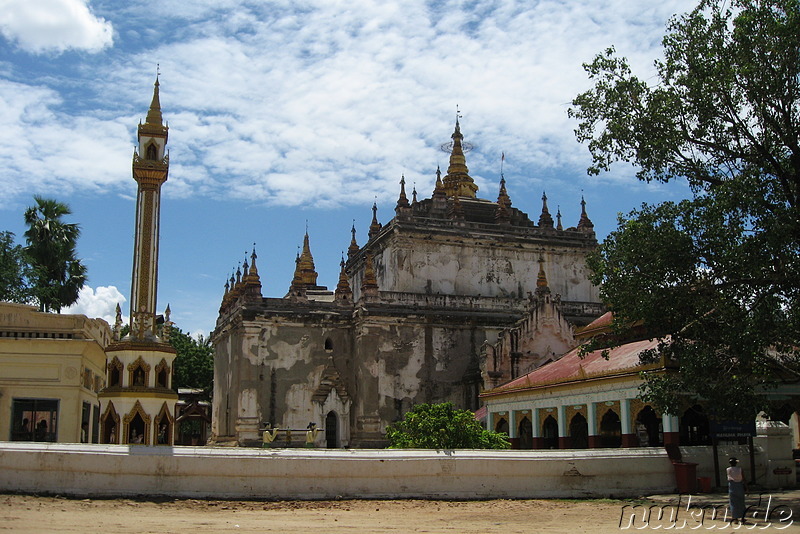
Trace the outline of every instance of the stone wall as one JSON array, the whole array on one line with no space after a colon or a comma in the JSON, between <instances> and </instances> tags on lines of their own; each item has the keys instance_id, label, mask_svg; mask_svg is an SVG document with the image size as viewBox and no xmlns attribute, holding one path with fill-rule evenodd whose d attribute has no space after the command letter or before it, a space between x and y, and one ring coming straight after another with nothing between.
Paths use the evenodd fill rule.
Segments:
<instances>
[{"instance_id":1,"label":"stone wall","mask_svg":"<svg viewBox=\"0 0 800 534\"><path fill-rule=\"evenodd\" d=\"M613 449L581 451L577 458L574 451L482 451L264 449L124 446L120 445L80 445L25 443L0 443L0 491L79 496L149 496L258 499L409 498L462 499L631 497L675 491L675 478L672 466L663 449Z\"/></svg>"}]
</instances>

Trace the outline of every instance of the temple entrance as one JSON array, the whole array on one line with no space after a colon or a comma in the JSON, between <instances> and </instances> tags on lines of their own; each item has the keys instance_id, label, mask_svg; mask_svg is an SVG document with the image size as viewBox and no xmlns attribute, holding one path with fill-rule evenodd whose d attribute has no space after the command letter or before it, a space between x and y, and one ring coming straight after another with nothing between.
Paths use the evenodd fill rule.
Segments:
<instances>
[{"instance_id":1,"label":"temple entrance","mask_svg":"<svg viewBox=\"0 0 800 534\"><path fill-rule=\"evenodd\" d=\"M709 423L708 418L704 412L702 407L698 405L694 406L686 410L682 416L680 422L680 441L681 445L711 445Z\"/></svg>"},{"instance_id":2,"label":"temple entrance","mask_svg":"<svg viewBox=\"0 0 800 534\"><path fill-rule=\"evenodd\" d=\"M643 408L636 417L637 433L640 446L663 446L663 441L662 420L655 412L652 407L648 405Z\"/></svg>"},{"instance_id":3,"label":"temple entrance","mask_svg":"<svg viewBox=\"0 0 800 534\"><path fill-rule=\"evenodd\" d=\"M509 433L509 425L507 420L503 418L503 419L498 420L495 426L495 432L501 433L505 433L507 436Z\"/></svg>"},{"instance_id":4,"label":"temple entrance","mask_svg":"<svg viewBox=\"0 0 800 534\"><path fill-rule=\"evenodd\" d=\"M533 449L533 439L532 424L530 420L525 416L520 422L518 427L519 445L519 449Z\"/></svg>"},{"instance_id":5,"label":"temple entrance","mask_svg":"<svg viewBox=\"0 0 800 534\"><path fill-rule=\"evenodd\" d=\"M571 448L578 449L588 448L588 424L586 418L580 413L574 416L570 422L569 433L571 440Z\"/></svg>"},{"instance_id":6,"label":"temple entrance","mask_svg":"<svg viewBox=\"0 0 800 534\"><path fill-rule=\"evenodd\" d=\"M338 419L337 415L334 411L330 411L327 415L325 421L326 448L331 449L339 448L338 429Z\"/></svg>"},{"instance_id":7,"label":"temple entrance","mask_svg":"<svg viewBox=\"0 0 800 534\"><path fill-rule=\"evenodd\" d=\"M543 448L548 449L558 449L558 423L552 416L548 416L543 423L542 428Z\"/></svg>"},{"instance_id":8,"label":"temple entrance","mask_svg":"<svg viewBox=\"0 0 800 534\"><path fill-rule=\"evenodd\" d=\"M617 448L621 446L621 422L617 413L613 409L608 409L602 418L600 424L600 446L604 448Z\"/></svg>"}]
</instances>

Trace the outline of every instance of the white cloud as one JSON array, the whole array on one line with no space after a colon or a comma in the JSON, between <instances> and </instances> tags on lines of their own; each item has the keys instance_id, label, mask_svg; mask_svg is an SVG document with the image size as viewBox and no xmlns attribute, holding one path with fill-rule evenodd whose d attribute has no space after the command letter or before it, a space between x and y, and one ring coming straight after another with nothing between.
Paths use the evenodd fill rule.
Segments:
<instances>
[{"instance_id":1,"label":"white cloud","mask_svg":"<svg viewBox=\"0 0 800 534\"><path fill-rule=\"evenodd\" d=\"M495 194L501 150L506 153L506 178L538 188L542 175L570 174L569 188L584 180L589 153L573 139L574 122L565 115L571 99L590 84L580 65L612 43L646 79L660 50L659 40L669 15L692 8L695 0L666 0L645 8L624 0L590 0L523 2L511 0L466 5L458 1L428 2L322 1L254 3L201 1L134 4L108 14L124 36L148 27L159 37L138 40L125 59L98 66L91 83L104 108L88 115L65 111L69 104L47 84L0 82L0 113L6 115L0 143L7 148L0 156L0 163L7 171L0 181L0 198L28 194L30 190L105 188L127 183L132 129L149 104L154 63L161 59L161 104L170 126L171 169L168 196L224 198L287 206L353 204L396 198L401 172L425 196L430 195L437 163L446 169L448 157L437 148L450 137L457 103L463 112L462 131L478 148L468 155L468 164L486 199Z\"/></svg>"},{"instance_id":2,"label":"white cloud","mask_svg":"<svg viewBox=\"0 0 800 534\"><path fill-rule=\"evenodd\" d=\"M112 24L104 19L94 15L88 5L88 0L0 0L0 32L8 40L17 43L20 48L32 53L53 52L61 53L69 49L77 49L92 52L97 52L113 44L113 33Z\"/></svg>"},{"instance_id":3,"label":"white cloud","mask_svg":"<svg viewBox=\"0 0 800 534\"><path fill-rule=\"evenodd\" d=\"M63 313L83 314L90 318L101 318L113 326L115 322L116 314L116 305L119 303L121 307L127 299L119 291L115 286L100 286L93 290L89 285L84 285L80 291L78 301L74 304L62 310ZM123 316L123 323L127 322L127 318Z\"/></svg>"}]
</instances>

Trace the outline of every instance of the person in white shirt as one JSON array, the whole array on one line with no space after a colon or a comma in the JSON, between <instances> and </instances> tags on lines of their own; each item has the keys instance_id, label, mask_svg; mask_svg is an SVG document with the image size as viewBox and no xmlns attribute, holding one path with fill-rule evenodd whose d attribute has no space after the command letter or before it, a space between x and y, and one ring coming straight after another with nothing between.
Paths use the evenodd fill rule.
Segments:
<instances>
[{"instance_id":1,"label":"person in white shirt","mask_svg":"<svg viewBox=\"0 0 800 534\"><path fill-rule=\"evenodd\" d=\"M737 465L739 461L734 456L729 459L730 467L726 469L728 485L730 514L729 521L737 519L743 524L745 523L745 494L746 488L742 468Z\"/></svg>"}]
</instances>

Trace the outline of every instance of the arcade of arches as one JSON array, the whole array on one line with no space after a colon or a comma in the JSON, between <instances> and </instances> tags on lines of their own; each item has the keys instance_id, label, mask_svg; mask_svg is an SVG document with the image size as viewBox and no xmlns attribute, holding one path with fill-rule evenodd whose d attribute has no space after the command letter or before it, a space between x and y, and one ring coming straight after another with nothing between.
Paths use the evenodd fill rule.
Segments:
<instances>
[{"instance_id":1,"label":"arcade of arches","mask_svg":"<svg viewBox=\"0 0 800 534\"><path fill-rule=\"evenodd\" d=\"M702 407L697 405L688 408L679 416L661 414L651 406L636 398L625 398L620 400L544 406L534 402L529 409L489 409L487 426L495 431L508 433L513 448L526 449L565 449L664 446L669 444L694 445L710 445L709 420Z\"/></svg>"}]
</instances>

